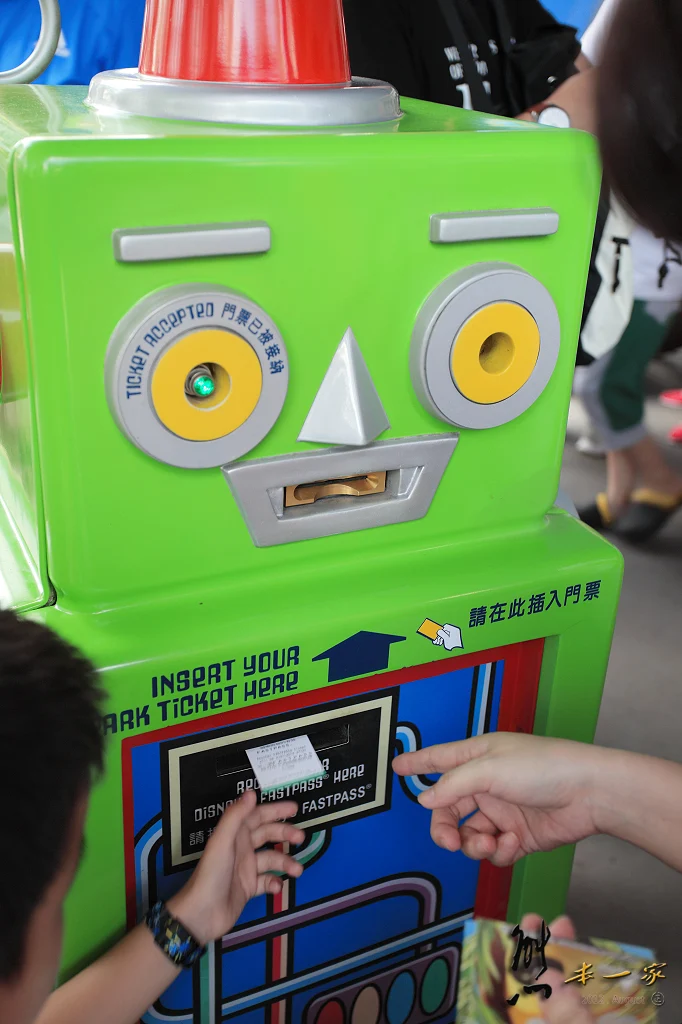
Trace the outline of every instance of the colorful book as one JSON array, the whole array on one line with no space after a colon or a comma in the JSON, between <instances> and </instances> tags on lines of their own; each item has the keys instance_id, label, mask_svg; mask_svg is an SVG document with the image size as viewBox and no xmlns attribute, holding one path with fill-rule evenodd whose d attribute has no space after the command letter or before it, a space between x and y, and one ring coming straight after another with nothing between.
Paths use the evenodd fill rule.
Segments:
<instances>
[{"instance_id":1,"label":"colorful book","mask_svg":"<svg viewBox=\"0 0 682 1024\"><path fill-rule=\"evenodd\" d=\"M543 1004L547 994L539 989L545 981L542 973L544 965L560 972L563 983L579 987L582 1002L596 1020L617 1024L656 1024L658 1007L663 1003L666 965L657 962L654 952L648 949L601 940L582 942L556 940L545 931L542 936L527 936L513 925L485 920L467 921L464 934L457 1006L457 1024L540 1024L543 1020Z\"/></svg>"}]
</instances>

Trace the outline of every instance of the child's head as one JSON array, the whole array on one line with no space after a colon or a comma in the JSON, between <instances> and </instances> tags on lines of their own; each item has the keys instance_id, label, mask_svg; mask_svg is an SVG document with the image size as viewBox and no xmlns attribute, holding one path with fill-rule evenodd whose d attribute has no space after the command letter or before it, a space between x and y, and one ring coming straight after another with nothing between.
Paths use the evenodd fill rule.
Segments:
<instances>
[{"instance_id":1,"label":"child's head","mask_svg":"<svg viewBox=\"0 0 682 1024\"><path fill-rule=\"evenodd\" d=\"M0 1019L19 1024L32 1020L54 983L61 950L63 901L76 871L82 843L82 827L92 775L101 768L103 746L99 705L100 695L92 665L45 627L0 610L0 833L2 837L2 869L0 873Z\"/></svg>"},{"instance_id":2,"label":"child's head","mask_svg":"<svg viewBox=\"0 0 682 1024\"><path fill-rule=\"evenodd\" d=\"M598 79L599 135L607 180L638 220L657 235L682 243L682 72L679 55L682 44L682 6L675 0L620 0L608 34Z\"/></svg>"}]
</instances>

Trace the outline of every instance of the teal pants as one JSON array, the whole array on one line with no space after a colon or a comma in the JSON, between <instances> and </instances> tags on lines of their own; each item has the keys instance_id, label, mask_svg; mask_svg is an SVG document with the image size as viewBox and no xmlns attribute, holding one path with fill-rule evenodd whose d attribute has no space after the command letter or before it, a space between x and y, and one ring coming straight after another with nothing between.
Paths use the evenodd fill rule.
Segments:
<instances>
[{"instance_id":1,"label":"teal pants","mask_svg":"<svg viewBox=\"0 0 682 1024\"><path fill-rule=\"evenodd\" d=\"M580 397L596 432L606 450L615 451L634 445L646 435L644 420L645 377L648 365L660 349L665 339L667 322L663 317L657 318L650 314L657 304L636 301L630 322L617 345L603 356L586 366L578 367L576 373L575 394Z\"/></svg>"}]
</instances>

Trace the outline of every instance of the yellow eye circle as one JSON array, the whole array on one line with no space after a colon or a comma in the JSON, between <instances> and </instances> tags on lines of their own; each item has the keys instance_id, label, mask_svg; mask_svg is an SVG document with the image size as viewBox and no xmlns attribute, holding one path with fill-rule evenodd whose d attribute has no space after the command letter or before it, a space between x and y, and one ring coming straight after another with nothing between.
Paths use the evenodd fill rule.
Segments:
<instances>
[{"instance_id":1,"label":"yellow eye circle","mask_svg":"<svg viewBox=\"0 0 682 1024\"><path fill-rule=\"evenodd\" d=\"M511 397L529 380L537 362L540 349L540 333L534 317L520 305L510 302L498 302L481 308L466 321L454 340L451 352L451 370L454 381L461 394L471 401L480 404L493 404Z\"/></svg>"},{"instance_id":2,"label":"yellow eye circle","mask_svg":"<svg viewBox=\"0 0 682 1024\"><path fill-rule=\"evenodd\" d=\"M198 330L181 338L162 355L155 368L151 384L152 400L156 414L161 422L178 437L193 441L210 441L226 436L242 425L254 411L261 396L263 380L260 362L256 353L246 340L229 331L220 329ZM203 374L211 383L214 390L204 396L192 391L186 386L197 368L207 371Z\"/></svg>"}]
</instances>

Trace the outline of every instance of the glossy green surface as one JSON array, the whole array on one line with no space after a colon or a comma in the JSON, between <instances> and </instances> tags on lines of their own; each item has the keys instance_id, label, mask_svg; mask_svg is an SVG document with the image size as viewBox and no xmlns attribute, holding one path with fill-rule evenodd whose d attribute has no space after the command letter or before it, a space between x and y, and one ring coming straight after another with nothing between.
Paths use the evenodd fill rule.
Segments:
<instances>
[{"instance_id":1,"label":"glossy green surface","mask_svg":"<svg viewBox=\"0 0 682 1024\"><path fill-rule=\"evenodd\" d=\"M299 692L326 686L325 666L310 659L360 629L408 636L391 654L391 670L443 656L414 633L424 617L463 625L466 653L548 636L537 730L587 740L593 736L619 591L621 558L609 545L566 515L550 511L556 494L600 174L590 137L408 101L399 125L343 131L236 130L139 120L105 121L82 106L83 90L9 87L0 90L0 221L5 257L1 286L4 380L0 419L2 502L0 563L6 600L40 617L85 650L103 671L112 713L147 708L150 730L164 724L151 692L152 675L234 658L237 666L252 653L297 645L302 653ZM312 449L296 438L345 328L352 326L392 425L383 438L402 438L449 429L421 407L407 372L410 337L419 307L437 285L460 268L492 260L516 264L539 279L554 297L562 324L562 353L549 386L531 409L504 428L460 432L460 441L427 517L419 521L320 540L256 550L220 470L186 471L155 462L127 442L110 416L104 394L103 357L115 324L146 294L175 284L214 283L240 291L266 310L283 333L292 371L284 412L268 436L246 459ZM107 774L93 797L85 862L69 904L66 956L70 968L124 927L120 733L110 739ZM115 263L111 239L114 228L267 220L274 241L268 254L141 264ZM560 214L559 232L552 237L437 246L429 243L429 217L436 212L549 206ZM599 600L466 630L470 608L601 579ZM568 881L570 856L562 854L526 862L517 871L512 916L521 909L559 908ZM245 703L241 676L233 707ZM10 286L15 256L19 287Z\"/></svg>"}]
</instances>

